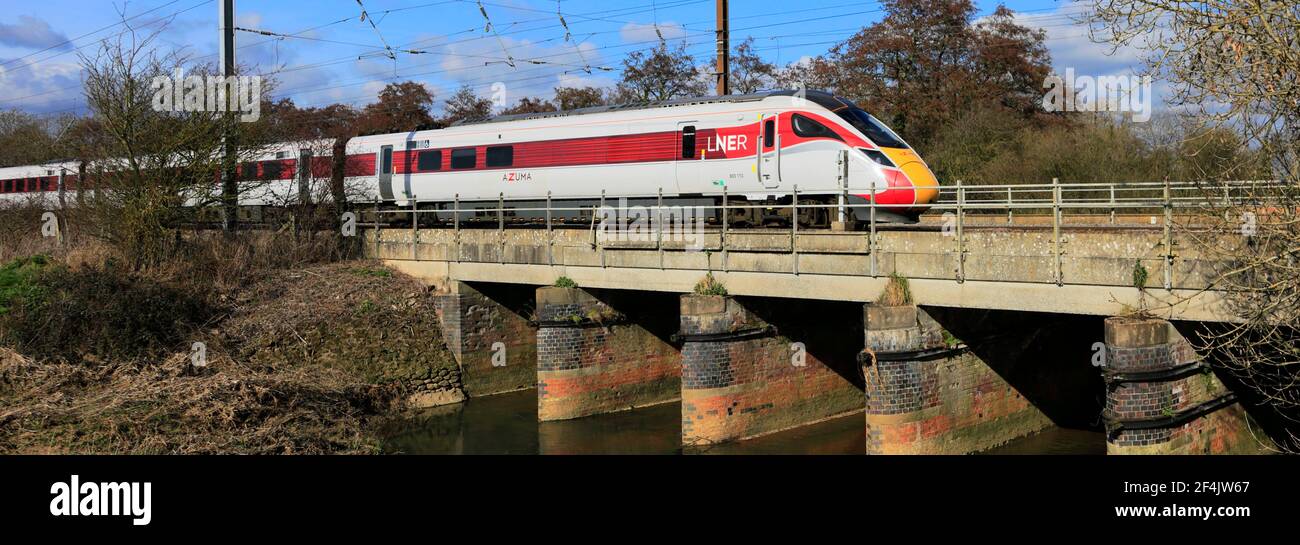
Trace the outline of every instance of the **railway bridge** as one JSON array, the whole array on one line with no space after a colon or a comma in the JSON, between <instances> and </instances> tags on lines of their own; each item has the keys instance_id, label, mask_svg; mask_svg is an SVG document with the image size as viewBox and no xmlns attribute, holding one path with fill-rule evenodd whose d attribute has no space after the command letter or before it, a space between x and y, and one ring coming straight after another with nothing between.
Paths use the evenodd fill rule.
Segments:
<instances>
[{"instance_id":1,"label":"railway bridge","mask_svg":"<svg viewBox=\"0 0 1300 545\"><path fill-rule=\"evenodd\" d=\"M1205 209L1204 188L1165 184L1053 185L957 187L918 224L803 229L797 221L765 229L668 217L668 207L592 206L586 210L543 205L530 210L499 203L470 222L458 207L435 223L409 217L440 213L421 209L378 211L376 227L363 232L367 254L435 286L446 341L460 361L467 394L474 396L537 387L539 419L565 419L681 400L683 445L700 445L749 438L850 413L864 412L868 453L968 453L986 449L1051 426L1105 425L1110 453L1250 452L1260 446L1247 432L1250 417L1228 385L1211 371L1189 342L1198 324L1233 320L1230 303L1213 285L1224 265L1222 251L1205 252L1207 240L1232 245L1234 236L1194 225L1194 208ZM645 216L639 227L606 221L612 217ZM725 200L721 209L704 211L712 221L729 213ZM789 217L800 217L800 204L791 204ZM524 215L545 220L507 221Z\"/></svg>"}]
</instances>

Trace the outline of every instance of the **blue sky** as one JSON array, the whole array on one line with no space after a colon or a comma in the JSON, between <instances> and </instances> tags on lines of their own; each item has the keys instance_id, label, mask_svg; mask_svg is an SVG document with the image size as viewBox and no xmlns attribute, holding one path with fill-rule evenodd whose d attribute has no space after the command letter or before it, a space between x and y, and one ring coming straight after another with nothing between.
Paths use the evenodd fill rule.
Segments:
<instances>
[{"instance_id":1,"label":"blue sky","mask_svg":"<svg viewBox=\"0 0 1300 545\"><path fill-rule=\"evenodd\" d=\"M360 20L361 8L355 0L237 0L238 26L300 36L280 39L242 32L237 34L238 61L262 73L273 73L278 85L275 96L288 96L304 107L343 102L359 106L371 102L386 82L412 80L425 82L442 99L462 84L470 84L486 95L493 82L505 82L510 103L525 95L548 96L557 85L609 85L618 75L601 67L617 68L626 52L655 47L661 35L674 44L683 41L701 63L713 54L714 0L564 0L557 2L569 32L561 24L555 0L483 0L483 5L493 26L490 30L475 0L362 0L378 30ZM99 40L121 34L120 9L146 30L160 27L163 15L169 21L159 38L161 47L178 49L199 61L215 62L217 7L216 0L133 0L127 3L83 0L44 0L14 5L0 17L0 109L16 108L43 114L83 110L77 52L93 53ZM754 36L756 49L770 61L784 64L817 54L882 17L878 2L837 0L731 0L732 41ZM1086 30L1071 19L1084 7L1078 3L1047 0L1008 0L1003 3L1021 14L1023 24L1046 29L1055 67L1095 75L1130 73L1139 65L1131 50L1109 55L1108 48L1088 42ZM426 51L421 54L398 53L394 61L383 54L382 41L396 48ZM981 14L991 13L998 3L976 0Z\"/></svg>"}]
</instances>

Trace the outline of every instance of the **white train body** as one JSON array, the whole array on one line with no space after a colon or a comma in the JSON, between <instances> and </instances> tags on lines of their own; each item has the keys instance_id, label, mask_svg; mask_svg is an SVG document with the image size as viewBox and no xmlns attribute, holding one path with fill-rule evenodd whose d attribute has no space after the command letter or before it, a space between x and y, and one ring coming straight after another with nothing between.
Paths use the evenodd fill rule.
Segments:
<instances>
[{"instance_id":1,"label":"white train body","mask_svg":"<svg viewBox=\"0 0 1300 545\"><path fill-rule=\"evenodd\" d=\"M905 215L917 215L938 196L938 184L921 158L887 128L849 102L822 92L780 92L680 101L635 107L611 106L568 112L505 117L442 129L359 137L349 140L344 181L351 200L405 208L413 202L446 204L479 202L643 198L717 198L724 193L733 198L769 202L793 197L825 201L846 193L852 203L877 202ZM241 205L272 206L328 200L333 148L328 141L284 143L240 166ZM40 177L43 191L57 190L58 169L76 173L76 162L0 170L0 179Z\"/></svg>"}]
</instances>

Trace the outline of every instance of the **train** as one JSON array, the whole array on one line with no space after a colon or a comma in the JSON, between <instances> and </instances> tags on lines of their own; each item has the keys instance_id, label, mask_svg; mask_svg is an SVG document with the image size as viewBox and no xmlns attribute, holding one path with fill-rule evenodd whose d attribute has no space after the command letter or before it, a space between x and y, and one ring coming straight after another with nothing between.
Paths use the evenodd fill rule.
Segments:
<instances>
[{"instance_id":1,"label":"train","mask_svg":"<svg viewBox=\"0 0 1300 545\"><path fill-rule=\"evenodd\" d=\"M344 180L352 199L391 209L431 209L436 217L449 217L448 211L497 208L499 203L523 209L543 206L580 208L599 199L646 203L720 205L724 195L736 208L728 210L732 220L762 223L797 199L803 207L800 218L785 218L813 226L830 223L834 204L844 201L853 219L914 222L937 199L941 186L925 161L896 132L849 100L818 90L783 90L741 95L677 100L645 104L603 106L567 111L503 116L437 129L355 137L347 142ZM241 191L241 207L272 207L298 200L329 198L319 188L335 164L328 143L294 143L272 146L238 167L240 180L259 183L257 191ZM74 188L83 169L76 161L0 169L0 200L10 200Z\"/></svg>"}]
</instances>

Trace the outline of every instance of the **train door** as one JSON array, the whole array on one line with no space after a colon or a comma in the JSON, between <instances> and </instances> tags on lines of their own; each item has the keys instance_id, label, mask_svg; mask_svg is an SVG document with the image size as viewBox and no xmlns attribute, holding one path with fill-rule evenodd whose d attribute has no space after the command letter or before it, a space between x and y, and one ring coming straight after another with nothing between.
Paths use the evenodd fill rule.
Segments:
<instances>
[{"instance_id":1,"label":"train door","mask_svg":"<svg viewBox=\"0 0 1300 545\"><path fill-rule=\"evenodd\" d=\"M678 156L676 162L676 179L678 191L697 192L694 188L699 185L701 164L697 139L697 122L692 121L678 123Z\"/></svg>"},{"instance_id":2,"label":"train door","mask_svg":"<svg viewBox=\"0 0 1300 545\"><path fill-rule=\"evenodd\" d=\"M760 183L766 188L778 188L781 182L780 161L780 151L779 118L777 114L763 114L760 125L760 138L757 171Z\"/></svg>"},{"instance_id":3,"label":"train door","mask_svg":"<svg viewBox=\"0 0 1300 545\"><path fill-rule=\"evenodd\" d=\"M393 163L393 146L387 145L381 147L379 156L378 173L378 181L380 196L381 199L387 201L393 201L394 197L392 185Z\"/></svg>"},{"instance_id":4,"label":"train door","mask_svg":"<svg viewBox=\"0 0 1300 545\"><path fill-rule=\"evenodd\" d=\"M403 172L402 176L403 182L402 186L403 188L404 197L408 199L415 197L412 185L412 168L416 151L416 142L408 139L405 144L405 150L403 162Z\"/></svg>"}]
</instances>

